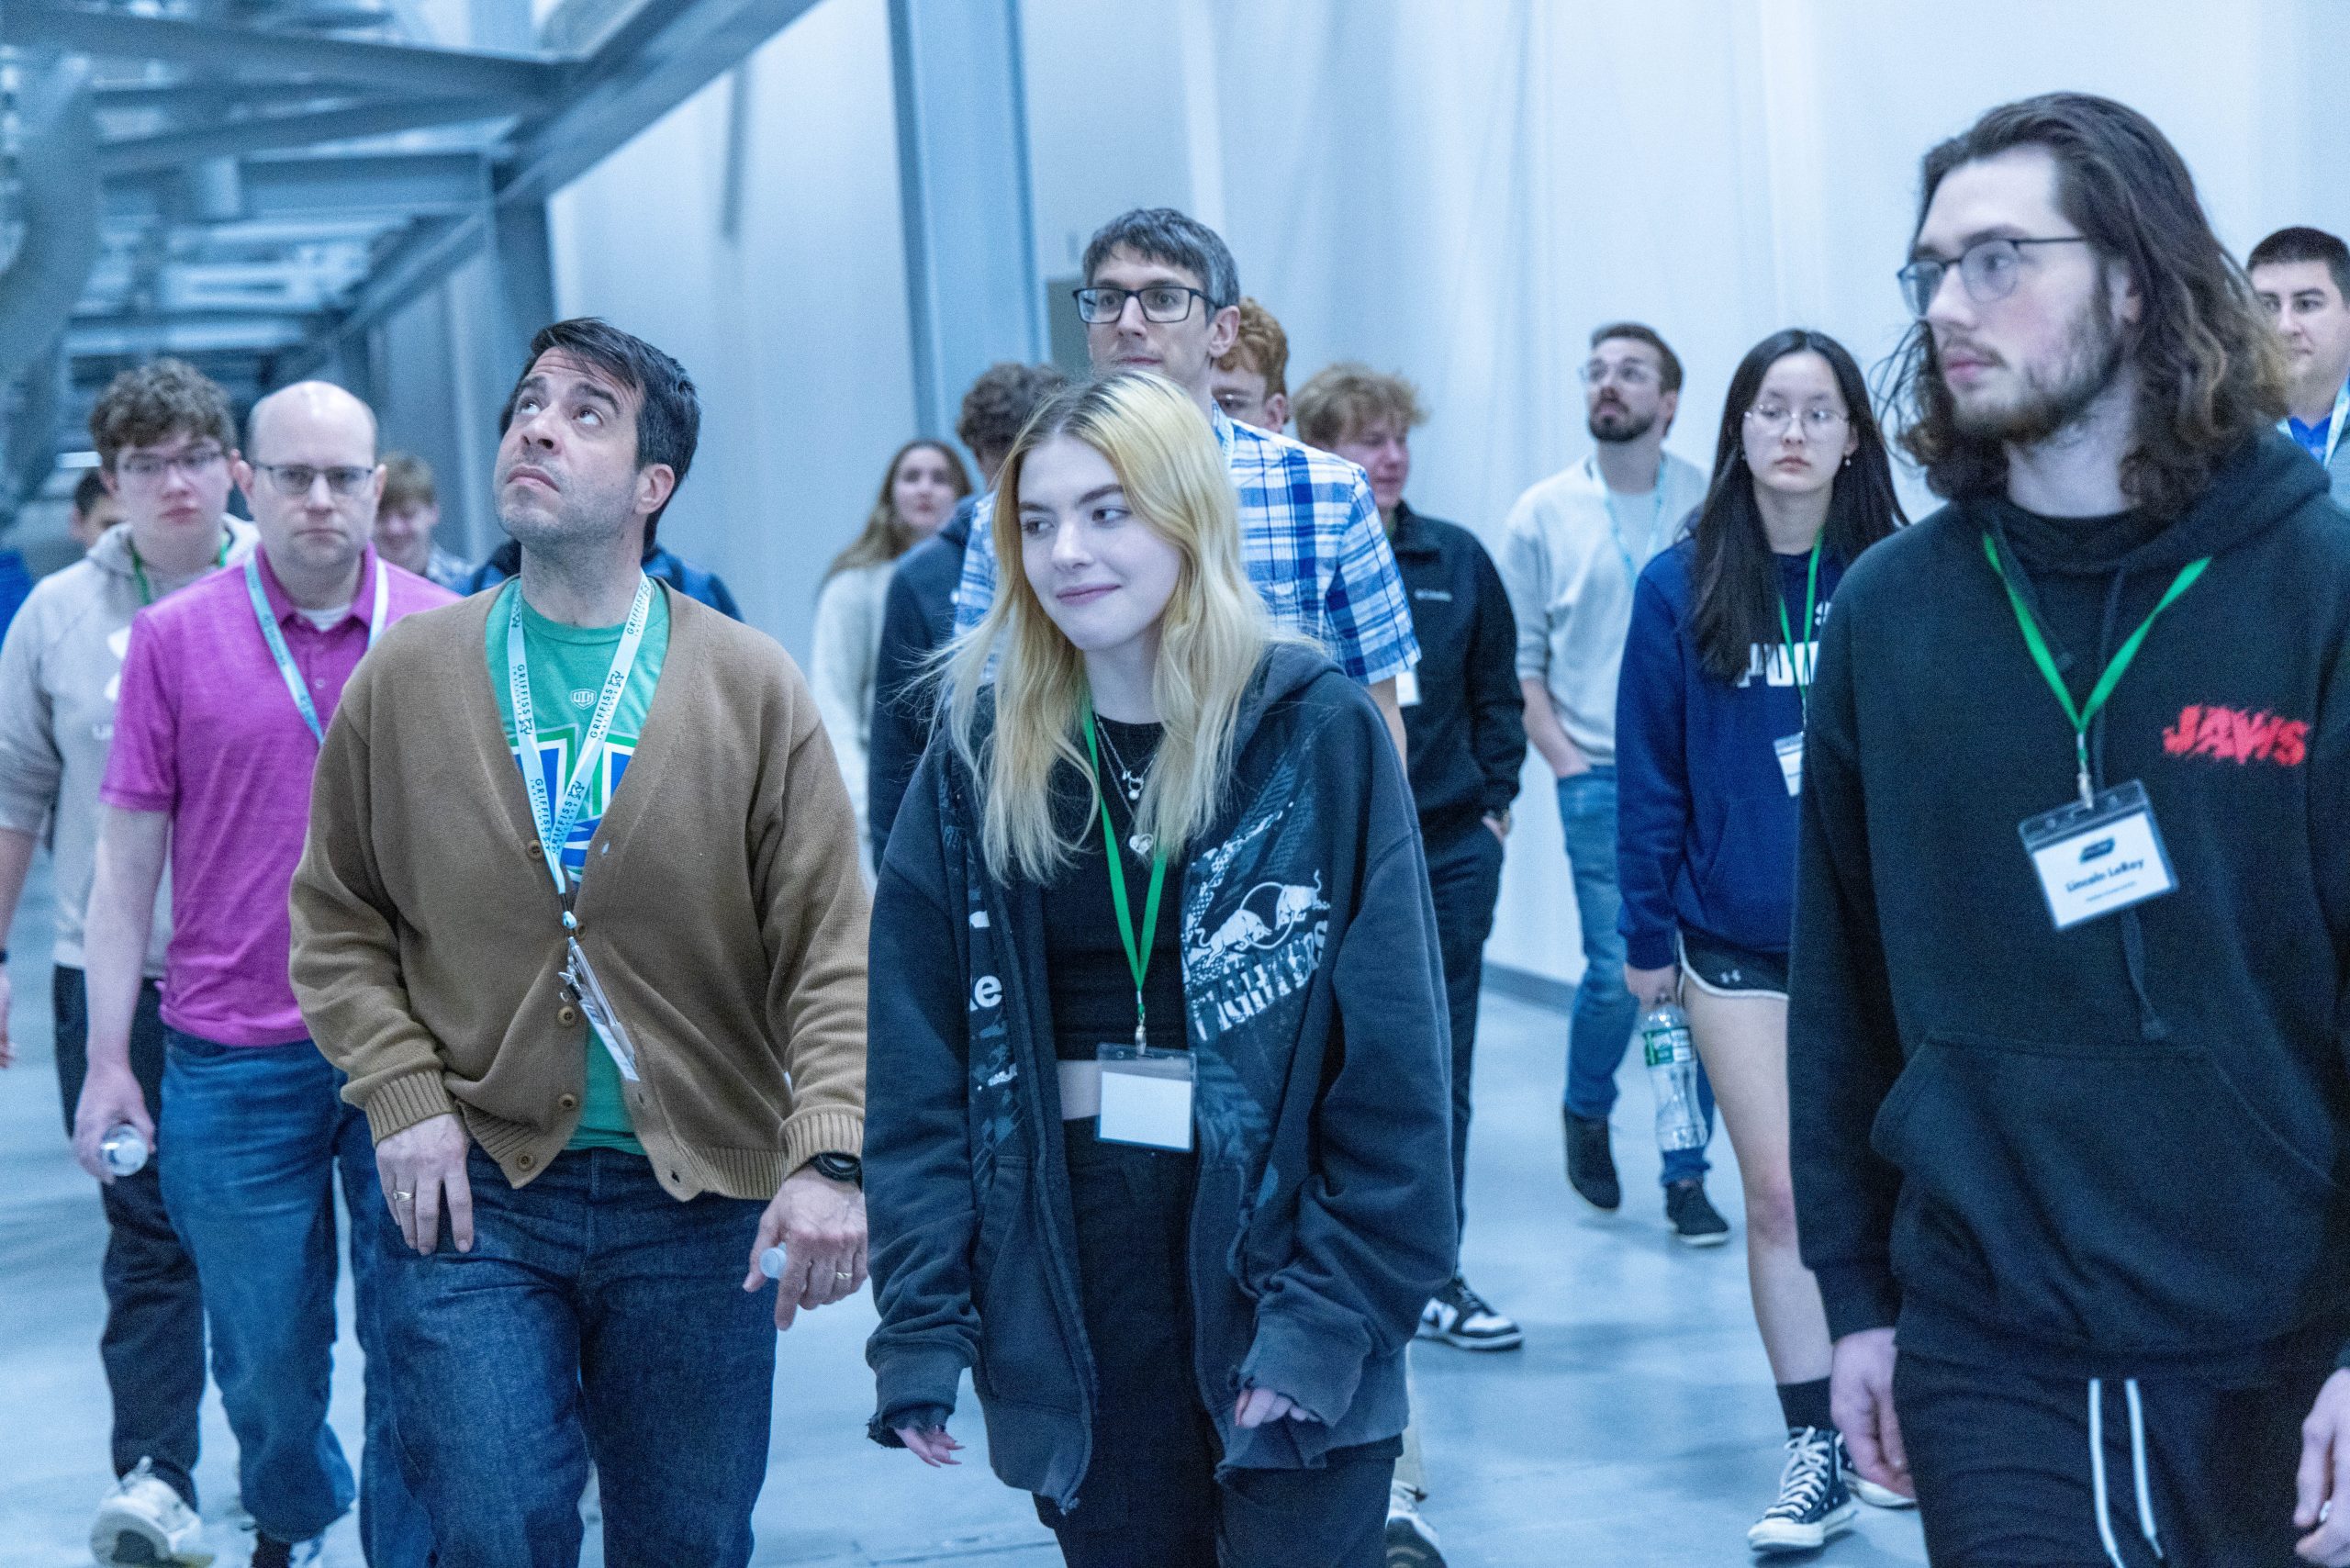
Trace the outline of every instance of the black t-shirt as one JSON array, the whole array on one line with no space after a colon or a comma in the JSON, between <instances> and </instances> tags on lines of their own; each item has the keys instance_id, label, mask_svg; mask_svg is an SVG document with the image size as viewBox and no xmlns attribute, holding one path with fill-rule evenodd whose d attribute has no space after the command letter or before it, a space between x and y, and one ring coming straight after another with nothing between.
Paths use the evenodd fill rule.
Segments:
<instances>
[{"instance_id":1,"label":"black t-shirt","mask_svg":"<svg viewBox=\"0 0 2350 1568\"><path fill-rule=\"evenodd\" d=\"M1044 891L1046 963L1057 1058L1091 1062L1105 1043L1131 1043L1136 1023L1135 987L1120 934L1104 855L1099 813L1090 819L1080 852ZM1157 1049L1187 1048L1180 947L1181 865L1169 864L1145 989L1148 1044ZM1134 831L1130 807L1115 782L1116 770L1104 755L1105 796L1117 838L1134 928L1140 940L1147 912L1151 864L1125 845ZM1162 726L1123 723L1100 720L1117 755L1137 769L1155 750ZM1081 792L1072 812L1084 810Z\"/></svg>"}]
</instances>

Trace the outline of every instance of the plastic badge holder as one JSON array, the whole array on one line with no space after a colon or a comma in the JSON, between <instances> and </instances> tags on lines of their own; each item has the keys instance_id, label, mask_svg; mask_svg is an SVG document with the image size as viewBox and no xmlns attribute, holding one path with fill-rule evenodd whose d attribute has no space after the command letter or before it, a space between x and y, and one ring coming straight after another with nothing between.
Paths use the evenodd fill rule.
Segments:
<instances>
[{"instance_id":1,"label":"plastic badge holder","mask_svg":"<svg viewBox=\"0 0 2350 1568\"><path fill-rule=\"evenodd\" d=\"M2132 780L2022 823L2019 831L2037 874L2056 929L2062 931L2174 890L2177 884L2143 784Z\"/></svg>"},{"instance_id":2,"label":"plastic badge holder","mask_svg":"<svg viewBox=\"0 0 2350 1568\"><path fill-rule=\"evenodd\" d=\"M633 1043L613 1008L588 959L575 936L565 936L568 964L560 977L589 1020L625 1081L638 1082Z\"/></svg>"},{"instance_id":3,"label":"plastic badge holder","mask_svg":"<svg viewBox=\"0 0 2350 1568\"><path fill-rule=\"evenodd\" d=\"M1102 1080L1097 1135L1102 1140L1188 1152L1192 1147L1191 1117L1195 1066L1190 1052L1157 1049L1129 1043L1102 1045L1097 1053Z\"/></svg>"}]
</instances>

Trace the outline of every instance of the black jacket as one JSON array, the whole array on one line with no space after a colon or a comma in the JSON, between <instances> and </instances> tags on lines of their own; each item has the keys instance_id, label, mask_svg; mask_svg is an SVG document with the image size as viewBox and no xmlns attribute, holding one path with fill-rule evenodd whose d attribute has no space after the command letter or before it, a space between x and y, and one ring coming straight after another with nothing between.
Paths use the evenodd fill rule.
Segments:
<instances>
[{"instance_id":1,"label":"black jacket","mask_svg":"<svg viewBox=\"0 0 2350 1568\"><path fill-rule=\"evenodd\" d=\"M2220 1377L2344 1332L2350 1254L2350 1085L2343 1049L2350 912L2350 524L2325 498L2325 477L2284 437L2265 436L2222 471L2189 514L2100 564L2065 543L2113 530L2028 520L1998 501L1954 504L1867 552L1844 577L1824 632L1809 711L1789 1030L1794 1170L1804 1259L1818 1273L1833 1335L1898 1323L1904 1349L2082 1376L2177 1371ZM2034 665L1982 545L1986 527L2004 536L2077 701L2188 561L2210 555L2210 567L2158 621L2091 731L2096 784L2143 783L2174 867L2176 891L2058 934L2019 837L2019 824L2076 797L2073 730Z\"/></svg>"},{"instance_id":2,"label":"black jacket","mask_svg":"<svg viewBox=\"0 0 2350 1568\"><path fill-rule=\"evenodd\" d=\"M1232 801L1182 867L1181 913L1188 1035L1198 1070L1191 1282L1198 1387L1234 1469L1315 1467L1329 1450L1392 1438L1406 1422L1404 1356L1426 1301L1451 1272L1456 1238L1449 1160L1449 1047L1441 969L1419 834L1389 737L1371 700L1319 651L1285 645L1268 655L1244 707ZM1008 1483L1071 1506L1091 1458L1093 1372L1081 1312L1043 953L1041 889L990 880L979 845L974 787L942 734L917 771L878 878L871 960L892 982L873 990L864 1156L879 1325L867 1346L878 1389L873 1436L888 1445L909 1416L954 1406L959 1373L972 1369L995 1470ZM1321 1419L1234 1430L1231 1406L1246 1383L1281 1391Z\"/></svg>"},{"instance_id":3,"label":"black jacket","mask_svg":"<svg viewBox=\"0 0 2350 1568\"><path fill-rule=\"evenodd\" d=\"M1391 543L1404 586L1423 659L1416 670L1418 701L1403 709L1411 786L1427 840L1439 844L1509 808L1516 794L1527 747L1520 688L1516 670L1516 622L1503 586L1489 554L1474 535L1455 524L1422 516L1399 501Z\"/></svg>"},{"instance_id":4,"label":"black jacket","mask_svg":"<svg viewBox=\"0 0 2350 1568\"><path fill-rule=\"evenodd\" d=\"M643 569L653 577L664 581L681 593L738 622L744 618L737 601L717 574L693 565L656 543L648 543L643 555ZM490 556L469 576L459 591L468 595L493 588L520 572L520 544L509 538L495 548Z\"/></svg>"},{"instance_id":5,"label":"black jacket","mask_svg":"<svg viewBox=\"0 0 2350 1568\"><path fill-rule=\"evenodd\" d=\"M915 545L900 559L890 579L877 659L867 744L867 824L874 865L879 867L903 796L930 737L930 704L918 682L931 655L952 638L955 598L977 498L966 498L933 537Z\"/></svg>"}]
</instances>

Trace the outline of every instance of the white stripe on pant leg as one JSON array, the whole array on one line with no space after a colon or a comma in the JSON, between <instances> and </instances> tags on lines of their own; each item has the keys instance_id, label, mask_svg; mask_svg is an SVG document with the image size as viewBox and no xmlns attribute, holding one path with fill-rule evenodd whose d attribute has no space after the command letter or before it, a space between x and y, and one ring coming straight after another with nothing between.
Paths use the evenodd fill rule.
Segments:
<instances>
[{"instance_id":1,"label":"white stripe on pant leg","mask_svg":"<svg viewBox=\"0 0 2350 1568\"><path fill-rule=\"evenodd\" d=\"M2130 1417L2135 1493L2142 1532L2158 1562L2165 1561L2158 1538L2151 1503L2147 1452L2144 1437L2141 1393L2137 1379L2125 1380L2125 1392Z\"/></svg>"},{"instance_id":2,"label":"white stripe on pant leg","mask_svg":"<svg viewBox=\"0 0 2350 1568\"><path fill-rule=\"evenodd\" d=\"M2102 1379L2091 1378L2087 1384L2087 1419L2094 1509L2098 1529L2103 1549L2113 1568L2127 1568L2110 1527L2102 1416Z\"/></svg>"}]
</instances>

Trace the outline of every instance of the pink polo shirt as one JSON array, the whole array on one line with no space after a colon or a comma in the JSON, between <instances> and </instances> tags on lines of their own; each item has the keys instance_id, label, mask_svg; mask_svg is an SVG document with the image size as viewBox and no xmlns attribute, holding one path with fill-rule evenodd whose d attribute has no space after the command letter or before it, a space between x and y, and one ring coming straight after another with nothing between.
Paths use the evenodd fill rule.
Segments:
<instances>
[{"instance_id":1,"label":"pink polo shirt","mask_svg":"<svg viewBox=\"0 0 2350 1568\"><path fill-rule=\"evenodd\" d=\"M161 1014L169 1026L208 1041L235 1046L287 1045L308 1036L288 980L291 879L304 847L317 747L270 653L241 567L216 572L136 615L122 671L115 732L99 797L110 807L170 814L173 934L167 953ZM372 547L364 551L354 604L341 621L322 632L292 605L260 551L264 592L322 725L330 722L341 691L366 648L377 571L390 574L386 622L453 601L455 596L422 577L380 562Z\"/></svg>"}]
</instances>

